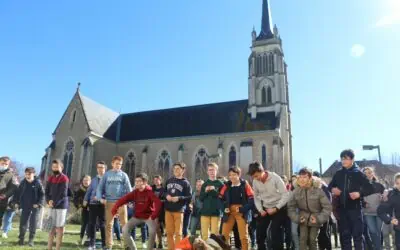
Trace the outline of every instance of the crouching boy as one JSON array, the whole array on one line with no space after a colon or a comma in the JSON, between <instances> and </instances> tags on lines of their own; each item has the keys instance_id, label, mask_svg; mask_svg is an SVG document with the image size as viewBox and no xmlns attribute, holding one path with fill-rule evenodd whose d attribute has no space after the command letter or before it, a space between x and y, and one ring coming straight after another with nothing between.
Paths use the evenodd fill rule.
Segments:
<instances>
[{"instance_id":1,"label":"crouching boy","mask_svg":"<svg viewBox=\"0 0 400 250\"><path fill-rule=\"evenodd\" d=\"M332 206L321 187L321 182L317 179L312 177L312 169L304 168L299 171L297 182L298 187L294 189L292 198L288 205L288 214L292 222L300 224L300 249L304 249L317 250L317 239L319 231L322 225L327 222L332 211Z\"/></svg>"},{"instance_id":2,"label":"crouching boy","mask_svg":"<svg viewBox=\"0 0 400 250\"><path fill-rule=\"evenodd\" d=\"M117 201L113 207L111 212L114 217L117 214L118 208L132 201L135 204L135 208L133 216L123 228L123 234L124 240L127 246L131 250L137 250L134 240L132 239L131 232L136 226L143 224L147 224L149 231L149 235L148 250L153 249L155 240L156 232L158 224L157 219L159 215L161 208L161 202L157 196L153 192L151 187L147 184L148 180L147 174L143 173L137 175L135 179L135 189L131 192L121 198Z\"/></svg>"}]
</instances>

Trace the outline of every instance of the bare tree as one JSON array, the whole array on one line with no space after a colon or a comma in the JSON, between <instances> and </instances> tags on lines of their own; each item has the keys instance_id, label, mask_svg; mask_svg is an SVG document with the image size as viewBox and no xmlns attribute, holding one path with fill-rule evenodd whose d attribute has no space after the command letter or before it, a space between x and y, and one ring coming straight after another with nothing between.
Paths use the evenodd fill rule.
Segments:
<instances>
[{"instance_id":1,"label":"bare tree","mask_svg":"<svg viewBox=\"0 0 400 250\"><path fill-rule=\"evenodd\" d=\"M391 161L393 162L390 162L394 165L400 165L400 153L396 152L395 152L391 154L391 159L392 157Z\"/></svg>"}]
</instances>

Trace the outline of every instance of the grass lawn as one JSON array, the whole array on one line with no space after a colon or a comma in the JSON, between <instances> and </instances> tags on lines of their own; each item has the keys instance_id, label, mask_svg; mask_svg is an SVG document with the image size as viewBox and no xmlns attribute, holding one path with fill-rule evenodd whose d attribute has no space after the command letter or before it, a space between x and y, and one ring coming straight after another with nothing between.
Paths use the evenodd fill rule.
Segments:
<instances>
[{"instance_id":1,"label":"grass lawn","mask_svg":"<svg viewBox=\"0 0 400 250\"><path fill-rule=\"evenodd\" d=\"M43 250L47 249L48 237L48 233L37 230L35 239L34 244L35 242L35 247L28 247L27 243L29 235L29 230L26 234L25 238L26 246L18 246L17 241L18 243L18 239L19 229L18 231L19 224L13 221L13 228L8 235L8 239L0 239L1 244L0 247L1 250L9 250L13 249L17 250L28 249ZM67 225L66 229L66 233L64 235L63 243L61 249L87 249L87 247L81 246L78 244L79 238L80 225ZM136 240L136 244L138 248L142 247L140 242ZM123 249L117 246L113 246L113 250L116 249ZM100 234L98 233L96 237L100 240ZM140 228L138 231L140 234ZM53 245L55 250L55 243L54 245ZM113 242L116 243L116 241Z\"/></svg>"}]
</instances>

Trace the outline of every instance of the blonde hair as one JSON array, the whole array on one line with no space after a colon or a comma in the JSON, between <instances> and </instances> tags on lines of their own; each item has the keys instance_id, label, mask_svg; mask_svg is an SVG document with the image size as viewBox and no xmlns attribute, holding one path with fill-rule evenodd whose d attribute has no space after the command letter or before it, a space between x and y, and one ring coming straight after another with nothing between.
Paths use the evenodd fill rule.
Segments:
<instances>
[{"instance_id":1,"label":"blonde hair","mask_svg":"<svg viewBox=\"0 0 400 250\"><path fill-rule=\"evenodd\" d=\"M210 163L208 163L207 167L208 165L208 169L210 167L214 167L218 172L219 167L216 163L212 162Z\"/></svg>"},{"instance_id":2,"label":"blonde hair","mask_svg":"<svg viewBox=\"0 0 400 250\"><path fill-rule=\"evenodd\" d=\"M400 172L398 173L396 173L394 177L394 180L396 183L397 179L400 179Z\"/></svg>"},{"instance_id":3,"label":"blonde hair","mask_svg":"<svg viewBox=\"0 0 400 250\"><path fill-rule=\"evenodd\" d=\"M91 176L89 175L84 175L82 179L82 181L86 178L89 180L91 180Z\"/></svg>"}]
</instances>

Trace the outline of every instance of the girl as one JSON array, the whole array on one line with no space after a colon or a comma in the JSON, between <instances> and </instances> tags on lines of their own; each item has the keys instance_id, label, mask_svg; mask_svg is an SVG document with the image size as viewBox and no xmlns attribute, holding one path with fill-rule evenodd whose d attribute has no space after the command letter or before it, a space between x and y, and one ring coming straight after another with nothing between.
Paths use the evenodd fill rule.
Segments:
<instances>
[{"instance_id":1,"label":"girl","mask_svg":"<svg viewBox=\"0 0 400 250\"><path fill-rule=\"evenodd\" d=\"M83 237L84 237L88 223L89 219L89 211L87 205L88 204L84 204L84 198L91 181L91 177L89 175L85 175L87 176L84 176L81 182L79 189L75 192L74 199L74 204L78 211L81 207L82 208L81 217L81 223L80 240L80 244L83 245L84 243Z\"/></svg>"},{"instance_id":2,"label":"girl","mask_svg":"<svg viewBox=\"0 0 400 250\"><path fill-rule=\"evenodd\" d=\"M381 237L382 221L377 215L377 209L380 204L382 200L382 195L385 189L383 185L378 182L373 169L369 167L367 167L362 170L370 181L374 188L374 192L371 195L364 197L364 211L365 219L375 250L381 250Z\"/></svg>"}]
</instances>

